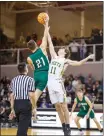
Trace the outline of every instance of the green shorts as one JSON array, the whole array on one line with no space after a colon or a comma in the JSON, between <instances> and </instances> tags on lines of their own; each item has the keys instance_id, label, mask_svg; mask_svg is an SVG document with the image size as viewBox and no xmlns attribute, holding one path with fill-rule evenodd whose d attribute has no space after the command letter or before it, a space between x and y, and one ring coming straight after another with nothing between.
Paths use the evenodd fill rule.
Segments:
<instances>
[{"instance_id":1,"label":"green shorts","mask_svg":"<svg viewBox=\"0 0 104 136\"><path fill-rule=\"evenodd\" d=\"M76 115L79 117L84 118L87 113L89 112L87 111L81 111ZM95 118L95 114L93 110L91 110L89 117L90 118L92 119Z\"/></svg>"},{"instance_id":2,"label":"green shorts","mask_svg":"<svg viewBox=\"0 0 104 136\"><path fill-rule=\"evenodd\" d=\"M34 73L35 87L37 89L41 90L42 91L46 88L48 79L48 71L42 71Z\"/></svg>"}]
</instances>

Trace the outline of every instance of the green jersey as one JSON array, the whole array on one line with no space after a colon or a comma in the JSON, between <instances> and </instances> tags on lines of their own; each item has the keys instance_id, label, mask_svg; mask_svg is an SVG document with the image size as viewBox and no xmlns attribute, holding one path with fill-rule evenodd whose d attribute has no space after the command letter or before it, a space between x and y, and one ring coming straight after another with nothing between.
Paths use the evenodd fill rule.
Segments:
<instances>
[{"instance_id":1,"label":"green jersey","mask_svg":"<svg viewBox=\"0 0 104 136\"><path fill-rule=\"evenodd\" d=\"M79 103L80 105L80 111L88 111L89 110L89 106L85 99L85 97L84 95L82 101L80 101L78 97L76 97L78 105Z\"/></svg>"},{"instance_id":2,"label":"green jersey","mask_svg":"<svg viewBox=\"0 0 104 136\"><path fill-rule=\"evenodd\" d=\"M39 49L38 49L28 57L32 58L31 59L35 68L35 72L34 70L35 74L37 72L44 71L48 71L49 69L49 65L47 57L45 56L40 47Z\"/></svg>"},{"instance_id":3,"label":"green jersey","mask_svg":"<svg viewBox=\"0 0 104 136\"><path fill-rule=\"evenodd\" d=\"M78 105L79 103L80 105L80 110L78 114L76 115L79 117L84 118L86 114L87 114L90 107L89 106L85 99L85 97L84 95L82 101L80 101L78 97L76 97ZM93 119L95 116L93 109L92 109L89 115L89 117Z\"/></svg>"}]
</instances>

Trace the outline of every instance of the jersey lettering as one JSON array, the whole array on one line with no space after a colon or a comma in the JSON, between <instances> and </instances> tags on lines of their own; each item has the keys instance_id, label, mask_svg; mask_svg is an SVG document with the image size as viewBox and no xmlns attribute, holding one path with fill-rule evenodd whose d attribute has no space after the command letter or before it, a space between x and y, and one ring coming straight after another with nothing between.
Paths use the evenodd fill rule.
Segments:
<instances>
[{"instance_id":1,"label":"jersey lettering","mask_svg":"<svg viewBox=\"0 0 104 136\"><path fill-rule=\"evenodd\" d=\"M58 62L54 61L53 60L52 65L57 65L55 66L61 67L61 64Z\"/></svg>"},{"instance_id":2,"label":"jersey lettering","mask_svg":"<svg viewBox=\"0 0 104 136\"><path fill-rule=\"evenodd\" d=\"M42 56L41 58L36 60L37 67L39 68L43 66L45 66L45 62Z\"/></svg>"}]
</instances>

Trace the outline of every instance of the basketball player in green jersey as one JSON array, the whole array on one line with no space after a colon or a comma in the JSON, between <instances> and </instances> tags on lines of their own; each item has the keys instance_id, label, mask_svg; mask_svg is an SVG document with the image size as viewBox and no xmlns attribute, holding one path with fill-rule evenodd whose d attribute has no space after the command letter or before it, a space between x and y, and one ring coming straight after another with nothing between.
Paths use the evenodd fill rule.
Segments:
<instances>
[{"instance_id":1,"label":"basketball player in green jersey","mask_svg":"<svg viewBox=\"0 0 104 136\"><path fill-rule=\"evenodd\" d=\"M71 113L70 116L71 116L73 112L76 107L77 104L80 104L80 109L79 114L78 112L76 119L75 117L75 122L79 130L79 135L83 135L83 132L80 125L79 121L80 119L85 117L86 115L86 119L90 118L93 119L93 120L95 123L99 131L102 132L103 130L100 125L95 116L95 114L92 108L93 106L93 102L92 104L88 97L84 96L83 91L81 89L77 89L76 92L77 97L75 98L74 103L72 107Z\"/></svg>"},{"instance_id":2,"label":"basketball player in green jersey","mask_svg":"<svg viewBox=\"0 0 104 136\"><path fill-rule=\"evenodd\" d=\"M47 40L48 32L47 34L49 27L48 29L48 24L49 20L46 20L45 23L44 28L45 26L44 35L42 41L42 43L39 48L34 40L30 40L27 44L27 45L29 49L29 51L30 49L32 53L27 59L27 61L29 65L34 72L35 88L36 88L35 95L35 103L33 109L34 107L34 112L36 112L36 108L37 102L39 98L42 93L42 92L45 88L47 84L48 78L48 74L49 66L47 54L46 47L47 49Z\"/></svg>"}]
</instances>

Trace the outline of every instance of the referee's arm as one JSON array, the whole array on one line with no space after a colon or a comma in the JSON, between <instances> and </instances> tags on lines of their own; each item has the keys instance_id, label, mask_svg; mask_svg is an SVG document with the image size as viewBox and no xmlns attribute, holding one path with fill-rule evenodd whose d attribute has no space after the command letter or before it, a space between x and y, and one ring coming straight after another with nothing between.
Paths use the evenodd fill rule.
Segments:
<instances>
[{"instance_id":1,"label":"referee's arm","mask_svg":"<svg viewBox=\"0 0 104 136\"><path fill-rule=\"evenodd\" d=\"M12 81L9 88L10 94L10 98L11 110L15 109L14 108L14 96L13 92Z\"/></svg>"},{"instance_id":2,"label":"referee's arm","mask_svg":"<svg viewBox=\"0 0 104 136\"><path fill-rule=\"evenodd\" d=\"M29 92L28 92L30 100L32 105L32 110L35 106L35 90L34 79L32 78L31 77L28 88Z\"/></svg>"},{"instance_id":3,"label":"referee's arm","mask_svg":"<svg viewBox=\"0 0 104 136\"><path fill-rule=\"evenodd\" d=\"M13 119L15 117L14 106L14 95L12 89L12 82L11 82L9 90L10 92L10 102L11 108L11 112L9 116L10 119Z\"/></svg>"}]
</instances>

